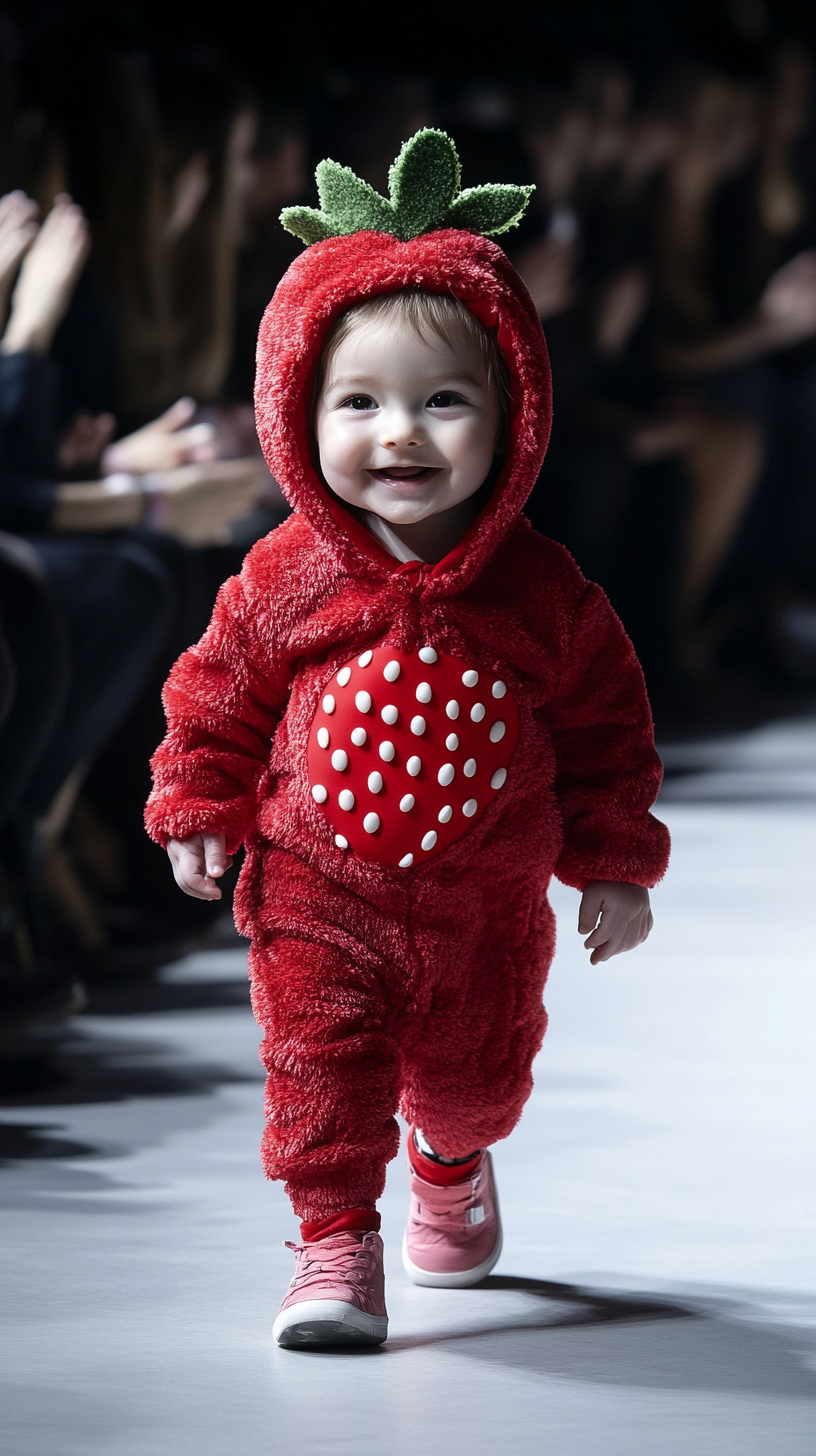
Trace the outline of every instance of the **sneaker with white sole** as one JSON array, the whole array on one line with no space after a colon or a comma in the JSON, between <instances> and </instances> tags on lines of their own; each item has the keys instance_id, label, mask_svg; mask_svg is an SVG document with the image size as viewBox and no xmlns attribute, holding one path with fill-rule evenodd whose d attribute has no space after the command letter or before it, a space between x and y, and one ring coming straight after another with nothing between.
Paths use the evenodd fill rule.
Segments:
<instances>
[{"instance_id":1,"label":"sneaker with white sole","mask_svg":"<svg viewBox=\"0 0 816 1456\"><path fill-rule=\"evenodd\" d=\"M502 1229L491 1155L484 1151L474 1172L464 1180L444 1186L429 1183L420 1177L409 1160L411 1204L403 1246L403 1267L413 1283L428 1287L462 1288L474 1285L486 1277L498 1261L502 1248Z\"/></svg>"},{"instance_id":2,"label":"sneaker with white sole","mask_svg":"<svg viewBox=\"0 0 816 1456\"><path fill-rule=\"evenodd\" d=\"M273 1327L273 1337L280 1346L305 1349L338 1346L382 1344L387 1337L388 1322L384 1296L383 1244L379 1234L372 1232L344 1231L304 1244L287 1243L297 1257L295 1273Z\"/></svg>"}]
</instances>

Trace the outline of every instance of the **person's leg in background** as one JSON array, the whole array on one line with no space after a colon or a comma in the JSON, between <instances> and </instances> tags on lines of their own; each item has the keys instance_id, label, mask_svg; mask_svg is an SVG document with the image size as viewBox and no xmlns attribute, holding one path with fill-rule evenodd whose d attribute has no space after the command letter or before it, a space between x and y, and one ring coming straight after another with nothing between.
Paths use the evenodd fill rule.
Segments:
<instances>
[{"instance_id":1,"label":"person's leg in background","mask_svg":"<svg viewBox=\"0 0 816 1456\"><path fill-rule=\"evenodd\" d=\"M160 562L143 547L128 541L106 542L44 540L33 543L45 570L49 592L69 633L71 656L71 682L65 706L46 746L42 763L23 796L31 812L42 816L79 761L93 759L129 711L160 649L173 610L169 576Z\"/></svg>"},{"instance_id":2,"label":"person's leg in background","mask_svg":"<svg viewBox=\"0 0 816 1456\"><path fill-rule=\"evenodd\" d=\"M134 538L160 559L171 578L174 601L172 620L160 652L128 714L103 747L86 777L68 834L93 889L113 905L120 924L116 946L104 957L111 968L145 969L183 954L183 947L209 935L229 936L230 895L239 869L238 862L222 881L222 902L202 902L183 895L167 872L166 854L144 832L144 806L151 786L150 759L165 731L161 692L173 662L206 631L219 586L232 573L239 572L244 553L230 548L190 549L170 537L141 531ZM106 873L112 856L99 854L106 841L116 848L115 875Z\"/></svg>"},{"instance_id":3,"label":"person's leg in background","mask_svg":"<svg viewBox=\"0 0 816 1456\"><path fill-rule=\"evenodd\" d=\"M69 645L70 677L62 706L33 764L18 807L30 826L30 871L40 882L68 936L54 928L53 937L63 955L101 953L108 947L111 934L61 842L86 770L136 699L162 644L173 609L170 580L162 564L142 547L129 541L47 540L31 542L43 570L48 594L65 628Z\"/></svg>"},{"instance_id":4,"label":"person's leg in background","mask_svg":"<svg viewBox=\"0 0 816 1456\"><path fill-rule=\"evenodd\" d=\"M46 587L42 564L27 541L0 532L0 627L8 655L12 690L0 728L0 1027L3 1039L3 1086L11 1091L29 1082L31 1056L24 1039L27 1027L41 1019L64 1015L82 1005L83 990L73 975L64 973L43 954L45 912L31 868L31 843L28 817L20 812L20 800L64 706L70 683L70 656L67 633Z\"/></svg>"}]
</instances>

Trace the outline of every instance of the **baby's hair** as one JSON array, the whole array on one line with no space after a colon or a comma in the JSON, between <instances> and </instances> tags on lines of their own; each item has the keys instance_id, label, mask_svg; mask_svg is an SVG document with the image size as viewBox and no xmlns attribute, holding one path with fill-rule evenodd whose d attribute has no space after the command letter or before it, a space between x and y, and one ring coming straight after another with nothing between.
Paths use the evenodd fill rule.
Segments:
<instances>
[{"instance_id":1,"label":"baby's hair","mask_svg":"<svg viewBox=\"0 0 816 1456\"><path fill-rule=\"evenodd\" d=\"M486 382L498 403L503 431L506 422L510 393L510 377L495 332L485 328L460 300L450 293L445 294L416 289L410 289L374 297L351 307L336 319L324 339L315 386L315 402L318 397L330 362L339 345L359 322L375 322L390 315L409 324L421 338L426 339L431 332L445 342L450 343L457 339L476 346L483 368Z\"/></svg>"}]
</instances>

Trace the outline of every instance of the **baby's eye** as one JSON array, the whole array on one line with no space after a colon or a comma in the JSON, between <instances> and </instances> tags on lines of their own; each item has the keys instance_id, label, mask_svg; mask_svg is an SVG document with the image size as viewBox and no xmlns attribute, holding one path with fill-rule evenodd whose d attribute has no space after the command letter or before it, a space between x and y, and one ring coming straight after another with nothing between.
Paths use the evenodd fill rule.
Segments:
<instances>
[{"instance_id":1,"label":"baby's eye","mask_svg":"<svg viewBox=\"0 0 816 1456\"><path fill-rule=\"evenodd\" d=\"M356 394L349 397L343 401L343 407L359 411L370 410L376 408L376 403L371 397L361 394Z\"/></svg>"},{"instance_id":2,"label":"baby's eye","mask_svg":"<svg viewBox=\"0 0 816 1456\"><path fill-rule=\"evenodd\" d=\"M449 408L455 406L465 403L462 396L452 391L440 391L435 394L429 399L427 407L437 409Z\"/></svg>"}]
</instances>

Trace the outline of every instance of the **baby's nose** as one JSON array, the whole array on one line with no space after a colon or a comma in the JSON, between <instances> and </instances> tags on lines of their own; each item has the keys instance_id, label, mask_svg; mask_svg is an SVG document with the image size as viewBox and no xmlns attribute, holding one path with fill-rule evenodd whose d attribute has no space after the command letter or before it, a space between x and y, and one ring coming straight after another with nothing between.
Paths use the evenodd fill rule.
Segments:
<instances>
[{"instance_id":1,"label":"baby's nose","mask_svg":"<svg viewBox=\"0 0 816 1456\"><path fill-rule=\"evenodd\" d=\"M381 444L386 448L403 448L418 445L422 442L422 431L416 418L407 412L390 412L387 418L383 419L383 428L381 438Z\"/></svg>"}]
</instances>

